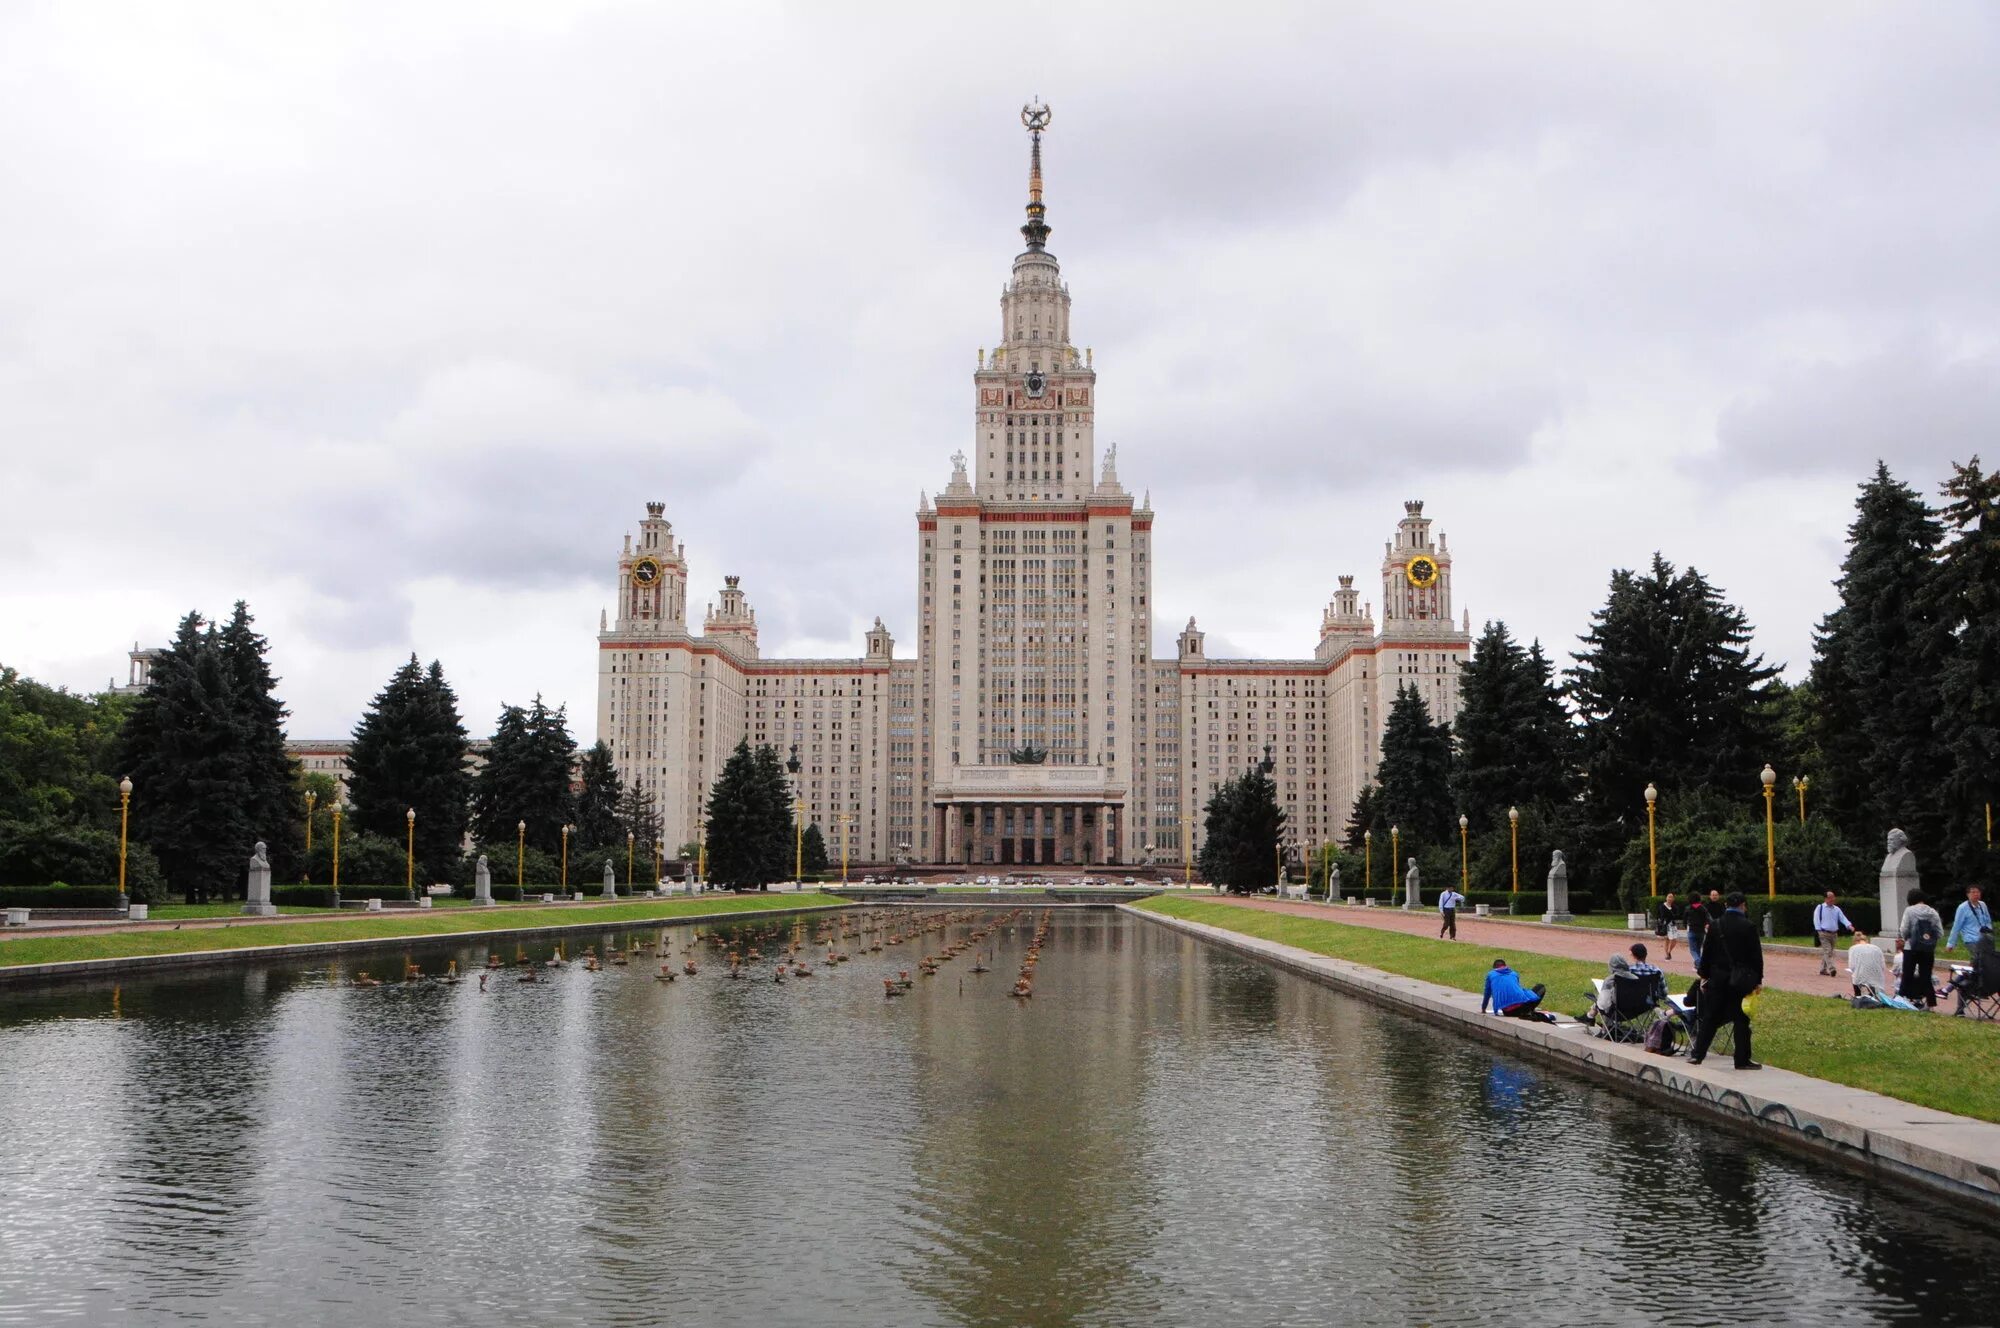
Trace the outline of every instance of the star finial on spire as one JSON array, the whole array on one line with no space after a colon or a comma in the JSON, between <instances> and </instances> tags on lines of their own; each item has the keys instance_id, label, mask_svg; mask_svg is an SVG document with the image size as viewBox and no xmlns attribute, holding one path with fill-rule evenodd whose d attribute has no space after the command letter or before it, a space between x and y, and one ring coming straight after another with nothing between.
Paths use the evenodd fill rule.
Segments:
<instances>
[{"instance_id":1,"label":"star finial on spire","mask_svg":"<svg viewBox=\"0 0 2000 1328\"><path fill-rule=\"evenodd\" d=\"M1021 229L1031 251L1043 250L1050 229L1045 220L1045 207L1043 202L1040 145L1041 134L1049 125L1052 115L1051 109L1037 98L1022 107L1021 121L1031 134L1031 165L1029 181L1028 221Z\"/></svg>"}]
</instances>

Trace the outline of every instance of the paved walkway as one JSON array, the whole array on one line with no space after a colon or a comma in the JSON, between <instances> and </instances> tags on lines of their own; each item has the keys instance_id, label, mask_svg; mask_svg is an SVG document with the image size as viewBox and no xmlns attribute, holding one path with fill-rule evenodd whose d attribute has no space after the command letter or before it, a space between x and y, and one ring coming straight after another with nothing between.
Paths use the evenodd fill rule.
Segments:
<instances>
[{"instance_id":1,"label":"paved walkway","mask_svg":"<svg viewBox=\"0 0 2000 1328\"><path fill-rule=\"evenodd\" d=\"M1481 920L1462 912L1458 922L1459 943L1514 952L1524 951L1603 964L1638 939L1647 943L1650 961L1666 970L1676 993L1693 978L1693 965L1685 944L1677 945L1673 960L1664 959L1664 943L1650 934L1608 929L1598 932L1520 922ZM1437 936L1439 916L1434 906L1418 913L1389 908L1318 904L1221 895L1217 901L1241 907L1293 914L1428 937ZM1766 983L1773 988L1815 994L1850 994L1843 953L1837 960L1839 977L1820 977L1817 953L1767 946L1764 955ZM1941 951L1938 967L1942 974L1948 956Z\"/></svg>"}]
</instances>

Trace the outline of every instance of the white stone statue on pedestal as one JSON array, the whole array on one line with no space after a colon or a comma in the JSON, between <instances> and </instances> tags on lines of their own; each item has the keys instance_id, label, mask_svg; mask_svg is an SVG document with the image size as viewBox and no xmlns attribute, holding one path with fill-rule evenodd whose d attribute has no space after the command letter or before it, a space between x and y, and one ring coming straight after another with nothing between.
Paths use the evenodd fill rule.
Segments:
<instances>
[{"instance_id":1,"label":"white stone statue on pedestal","mask_svg":"<svg viewBox=\"0 0 2000 1328\"><path fill-rule=\"evenodd\" d=\"M246 901L241 910L245 915L268 916L276 915L277 910L271 899L271 868L267 858L266 842L258 841L248 864Z\"/></svg>"},{"instance_id":2,"label":"white stone statue on pedestal","mask_svg":"<svg viewBox=\"0 0 2000 1328\"><path fill-rule=\"evenodd\" d=\"M607 859L605 863L602 894L604 898L616 898L616 881L615 872L611 861Z\"/></svg>"},{"instance_id":3,"label":"white stone statue on pedestal","mask_svg":"<svg viewBox=\"0 0 2000 1328\"><path fill-rule=\"evenodd\" d=\"M1546 923L1567 923L1573 921L1573 916L1569 910L1567 892L1567 867L1563 852L1555 849L1546 882L1547 899L1545 912L1542 919Z\"/></svg>"},{"instance_id":4,"label":"white stone statue on pedestal","mask_svg":"<svg viewBox=\"0 0 2000 1328\"><path fill-rule=\"evenodd\" d=\"M1417 859L1412 857L1407 860L1408 869L1405 880L1405 896L1403 909L1414 909L1419 904L1421 892L1421 879Z\"/></svg>"},{"instance_id":5,"label":"white stone statue on pedestal","mask_svg":"<svg viewBox=\"0 0 2000 1328\"><path fill-rule=\"evenodd\" d=\"M496 905L492 895L490 871L486 855L480 854L477 860L475 870L475 892L473 903L479 906Z\"/></svg>"},{"instance_id":6,"label":"white stone statue on pedestal","mask_svg":"<svg viewBox=\"0 0 2000 1328\"><path fill-rule=\"evenodd\" d=\"M1880 937L1894 937L1899 933L1902 913L1907 905L1908 892L1919 887L1919 875L1914 854L1908 847L1907 835L1900 829L1892 829L1887 836L1887 853L1879 871Z\"/></svg>"},{"instance_id":7,"label":"white stone statue on pedestal","mask_svg":"<svg viewBox=\"0 0 2000 1328\"><path fill-rule=\"evenodd\" d=\"M1340 870L1337 864L1333 864L1330 869L1327 884L1327 903L1340 902L1342 885Z\"/></svg>"}]
</instances>

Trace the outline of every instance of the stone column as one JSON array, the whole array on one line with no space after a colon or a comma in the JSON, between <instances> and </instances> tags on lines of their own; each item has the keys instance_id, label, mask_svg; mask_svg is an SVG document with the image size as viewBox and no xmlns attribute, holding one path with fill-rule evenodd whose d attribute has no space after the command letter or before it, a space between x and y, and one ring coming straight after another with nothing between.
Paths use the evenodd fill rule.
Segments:
<instances>
[{"instance_id":1,"label":"stone column","mask_svg":"<svg viewBox=\"0 0 2000 1328\"><path fill-rule=\"evenodd\" d=\"M1899 828L1888 832L1887 854L1880 868L1878 880L1881 917L1879 937L1893 938L1899 934L1902 913L1907 906L1908 891L1919 887L1919 875L1914 854L1907 846L1907 836Z\"/></svg>"},{"instance_id":2,"label":"stone column","mask_svg":"<svg viewBox=\"0 0 2000 1328\"><path fill-rule=\"evenodd\" d=\"M245 915L266 916L276 915L277 910L271 900L271 869L268 862L265 842L258 841L248 864L246 901L241 910Z\"/></svg>"},{"instance_id":3,"label":"stone column","mask_svg":"<svg viewBox=\"0 0 2000 1328\"><path fill-rule=\"evenodd\" d=\"M475 894L472 902L477 906L493 906L496 902L491 893L491 877L486 855L482 854L477 859L475 871Z\"/></svg>"}]
</instances>

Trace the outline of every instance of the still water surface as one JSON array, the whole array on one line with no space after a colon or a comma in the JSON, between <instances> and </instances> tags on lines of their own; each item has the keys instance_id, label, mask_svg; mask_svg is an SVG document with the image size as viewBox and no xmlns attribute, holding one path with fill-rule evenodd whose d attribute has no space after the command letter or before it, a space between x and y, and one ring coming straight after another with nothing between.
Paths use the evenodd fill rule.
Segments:
<instances>
[{"instance_id":1,"label":"still water surface","mask_svg":"<svg viewBox=\"0 0 2000 1328\"><path fill-rule=\"evenodd\" d=\"M703 971L663 985L652 957L590 973L573 963L528 986L509 967L490 982L352 985L355 969L478 969L483 941L0 998L0 1325L57 1323L1063 1325L1983 1322L2000 1233L1955 1222L1946 1211L1567 1078L1118 914L1057 913L1029 1002L1007 996L1037 919L1026 913L892 1000L880 981L995 915L869 954L865 935L838 941L854 961L803 979L730 981L703 928L640 929L565 940L568 954L664 935ZM739 940L821 926L763 921L719 930ZM506 943L503 958L549 956L555 943Z\"/></svg>"}]
</instances>

